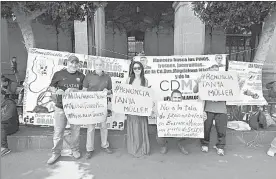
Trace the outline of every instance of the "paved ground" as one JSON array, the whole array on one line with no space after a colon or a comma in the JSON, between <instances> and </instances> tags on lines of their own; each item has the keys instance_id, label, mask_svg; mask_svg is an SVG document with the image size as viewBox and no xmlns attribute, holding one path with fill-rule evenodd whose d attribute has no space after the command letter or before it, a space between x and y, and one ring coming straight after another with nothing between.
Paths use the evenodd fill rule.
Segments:
<instances>
[{"instance_id":1,"label":"paved ground","mask_svg":"<svg viewBox=\"0 0 276 179\"><path fill-rule=\"evenodd\" d=\"M45 163L50 156L49 150L31 151L32 150L16 153L12 153L2 158L1 165L2 170L1 173L3 179L80 179L89 179L93 178L100 179L185 179L216 179L220 178L227 179L276 179L276 157L269 157L265 155L266 147L251 148L241 147L235 148L234 146L227 148L227 155L223 157L217 156L214 150L206 154L200 152L199 148L193 148L188 156L181 155L175 146L171 146L168 154L164 155L159 154L157 148L153 149L152 155L141 158L134 158L128 154L125 150L121 149L110 155L97 151L92 159L87 161L83 158L77 161L68 156L64 156L54 165L48 167Z\"/></svg>"}]
</instances>

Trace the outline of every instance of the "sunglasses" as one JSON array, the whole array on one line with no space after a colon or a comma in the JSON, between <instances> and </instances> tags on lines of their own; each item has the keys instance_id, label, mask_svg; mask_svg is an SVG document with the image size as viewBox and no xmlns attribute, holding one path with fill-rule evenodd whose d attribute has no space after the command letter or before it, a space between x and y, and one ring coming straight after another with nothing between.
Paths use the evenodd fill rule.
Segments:
<instances>
[{"instance_id":1,"label":"sunglasses","mask_svg":"<svg viewBox=\"0 0 276 179\"><path fill-rule=\"evenodd\" d=\"M141 67L133 67L133 70L141 70Z\"/></svg>"}]
</instances>

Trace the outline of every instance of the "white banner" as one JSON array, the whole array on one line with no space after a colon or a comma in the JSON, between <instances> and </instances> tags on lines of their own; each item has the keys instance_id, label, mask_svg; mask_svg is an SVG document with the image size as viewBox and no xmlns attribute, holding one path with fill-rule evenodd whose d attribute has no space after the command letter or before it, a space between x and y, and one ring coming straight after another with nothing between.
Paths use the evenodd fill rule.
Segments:
<instances>
[{"instance_id":1,"label":"white banner","mask_svg":"<svg viewBox=\"0 0 276 179\"><path fill-rule=\"evenodd\" d=\"M206 72L202 73L201 78L201 80L199 84L199 95L201 100L222 101L226 101L236 99L240 99L240 91L238 81L237 73L234 71L228 72L230 71L222 72L216 71L218 72L212 71L214 72Z\"/></svg>"},{"instance_id":2,"label":"white banner","mask_svg":"<svg viewBox=\"0 0 276 179\"><path fill-rule=\"evenodd\" d=\"M145 68L145 76L154 92L154 114L149 117L149 124L156 124L156 116L157 108L156 101L163 101L165 97L169 97L174 89L177 89L181 91L184 98L184 100L194 100L198 99L198 94L193 93L193 88L196 84L195 80L196 80L200 72L210 71L214 68L218 68L219 71L225 71L226 67L226 54L216 54L212 55L197 55L175 56L138 56L134 57L134 61L141 61Z\"/></svg>"},{"instance_id":3,"label":"white banner","mask_svg":"<svg viewBox=\"0 0 276 179\"><path fill-rule=\"evenodd\" d=\"M195 101L189 101L189 103L185 102L173 102L163 101L158 103L158 112L157 125L158 137L177 137L200 138L204 138L204 132L203 109L203 102Z\"/></svg>"},{"instance_id":4,"label":"white banner","mask_svg":"<svg viewBox=\"0 0 276 179\"><path fill-rule=\"evenodd\" d=\"M153 102L152 93L153 95L152 90L146 87L129 85L127 84L116 84L113 89L113 93L112 104L113 108L112 109L114 112L124 114L128 114L140 116L150 116L152 113Z\"/></svg>"},{"instance_id":5,"label":"white banner","mask_svg":"<svg viewBox=\"0 0 276 179\"><path fill-rule=\"evenodd\" d=\"M229 71L235 71L238 73L239 81L239 85L241 89L240 94L240 98L239 100L227 101L227 105L267 105L267 102L263 96L262 83L262 70L263 64L258 63L244 62L233 61L229 61Z\"/></svg>"},{"instance_id":6,"label":"white banner","mask_svg":"<svg viewBox=\"0 0 276 179\"><path fill-rule=\"evenodd\" d=\"M106 121L107 113L107 92L99 91L101 92L75 92L65 93L62 97L63 108L66 116L70 124L82 125L91 124L101 123L105 121Z\"/></svg>"},{"instance_id":7,"label":"white banner","mask_svg":"<svg viewBox=\"0 0 276 179\"><path fill-rule=\"evenodd\" d=\"M23 115L23 121L20 123L28 124L53 126L54 114L54 103L51 99L51 93L48 89L52 78L54 73L58 71L67 67L67 60L70 55L74 55L78 57L80 61L80 71L84 74L94 71L94 60L98 58L102 58L104 62L104 70L107 74L111 76L112 81L113 85L117 83L124 83L128 77L130 60L93 56L81 54L74 54L67 52L63 52L33 48L29 49L27 66L25 82L26 84L24 92ZM109 129L123 130L124 126L125 115L113 113L111 114L113 115L107 118L107 125ZM111 95L109 98L108 109L111 110ZM95 126L100 126L100 123Z\"/></svg>"}]
</instances>

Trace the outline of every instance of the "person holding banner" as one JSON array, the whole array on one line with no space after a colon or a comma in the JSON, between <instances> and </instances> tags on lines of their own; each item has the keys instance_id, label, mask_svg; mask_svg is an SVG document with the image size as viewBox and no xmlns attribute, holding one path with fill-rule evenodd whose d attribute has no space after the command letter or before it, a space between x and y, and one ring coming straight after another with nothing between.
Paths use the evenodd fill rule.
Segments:
<instances>
[{"instance_id":1,"label":"person holding banner","mask_svg":"<svg viewBox=\"0 0 276 179\"><path fill-rule=\"evenodd\" d=\"M148 155L150 152L150 146L148 132L148 117L145 116L127 115L127 147L128 153L136 157L140 157L144 155ZM144 75L144 68L141 62L135 61L131 64L130 69L130 76L127 80L127 84L130 84L134 86L141 86L148 87L148 82Z\"/></svg>"},{"instance_id":2,"label":"person holding banner","mask_svg":"<svg viewBox=\"0 0 276 179\"><path fill-rule=\"evenodd\" d=\"M112 92L112 84L111 77L103 71L103 64L104 66L102 59L96 59L94 62L94 66L95 70L91 73L87 73L84 80L83 87L83 91L106 91L109 96ZM95 128L95 124L90 124L92 125L87 125L87 135L86 148L87 152L86 155L86 159L90 159L92 157L94 149L94 144ZM108 135L108 131L106 121L101 123L100 132L101 130L101 146L103 150L104 151L109 154L113 153L109 146L109 143L107 139Z\"/></svg>"},{"instance_id":3,"label":"person holding banner","mask_svg":"<svg viewBox=\"0 0 276 179\"><path fill-rule=\"evenodd\" d=\"M226 139L227 119L228 121L226 103L225 101L205 101L205 105L204 109L207 114L207 118L204 122L204 139L201 139L201 146L202 144L201 151L204 152L208 152L209 148L210 139L210 135L213 123L213 120L215 120L215 125L217 133L217 143L215 147L214 147L217 151L218 155L222 156L225 154L224 149L224 148L226 144ZM198 83L200 82L200 78L198 78L197 82L193 90L194 93L198 93L199 89L198 88ZM218 71L219 67L217 65L213 65L211 69L209 70L214 71Z\"/></svg>"},{"instance_id":4,"label":"person holding banner","mask_svg":"<svg viewBox=\"0 0 276 179\"><path fill-rule=\"evenodd\" d=\"M53 140L54 146L52 149L53 154L51 158L46 162L49 164L53 164L61 156L61 152L63 144L64 131L67 124L67 119L63 108L62 99L62 95L67 92L77 91L82 89L83 85L84 76L81 72L77 71L79 64L79 59L75 56L71 56L68 58L67 69L63 69L55 73L50 84L50 89L52 93L52 98L55 103L54 122L54 133ZM79 147L80 125L75 125L71 124L71 147L72 153L74 158L78 159L82 156L79 151Z\"/></svg>"},{"instance_id":5,"label":"person holding banner","mask_svg":"<svg viewBox=\"0 0 276 179\"><path fill-rule=\"evenodd\" d=\"M169 142L165 139L167 138L162 137L158 137L158 133L156 137L157 142L161 147L160 153L162 154L166 154L168 152L168 148L167 144ZM171 101L174 102L181 102L183 98L182 99L182 94L179 90L175 89L177 90L173 90L171 94ZM177 138L177 145L181 153L186 154L184 155L188 155L188 151L186 150L185 150L184 146L181 145L181 141L186 139L182 138Z\"/></svg>"}]
</instances>

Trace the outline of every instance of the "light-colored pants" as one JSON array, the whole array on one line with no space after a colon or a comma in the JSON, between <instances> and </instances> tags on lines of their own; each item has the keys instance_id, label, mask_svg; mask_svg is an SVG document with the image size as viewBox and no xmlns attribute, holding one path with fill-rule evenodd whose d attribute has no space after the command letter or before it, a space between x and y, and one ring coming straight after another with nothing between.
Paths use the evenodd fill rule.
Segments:
<instances>
[{"instance_id":1,"label":"light-colored pants","mask_svg":"<svg viewBox=\"0 0 276 179\"><path fill-rule=\"evenodd\" d=\"M54 119L55 117L54 128L54 134L53 139L54 147L52 148L52 152L55 154L60 154L63 146L64 133L66 125L67 125L67 119L66 117L63 109L56 107L55 106ZM71 141L70 146L72 151L79 151L79 146L80 138L79 140L80 134L80 125L75 125L71 124L70 126L71 130Z\"/></svg>"},{"instance_id":2,"label":"light-colored pants","mask_svg":"<svg viewBox=\"0 0 276 179\"><path fill-rule=\"evenodd\" d=\"M276 136L273 141L271 143L271 147L275 148L276 150Z\"/></svg>"},{"instance_id":3,"label":"light-colored pants","mask_svg":"<svg viewBox=\"0 0 276 179\"><path fill-rule=\"evenodd\" d=\"M87 151L94 151L94 145L95 129L95 124L91 124L93 125L87 125L87 136L86 147ZM102 122L104 123L101 123L100 131L101 135L101 147L104 148L108 148L109 146L109 142L107 140L108 135L108 131L106 122Z\"/></svg>"}]
</instances>

